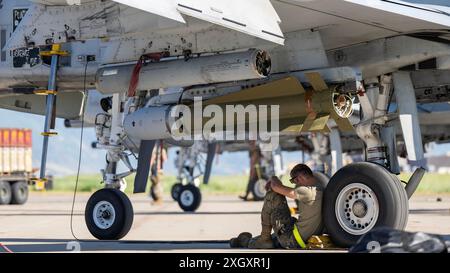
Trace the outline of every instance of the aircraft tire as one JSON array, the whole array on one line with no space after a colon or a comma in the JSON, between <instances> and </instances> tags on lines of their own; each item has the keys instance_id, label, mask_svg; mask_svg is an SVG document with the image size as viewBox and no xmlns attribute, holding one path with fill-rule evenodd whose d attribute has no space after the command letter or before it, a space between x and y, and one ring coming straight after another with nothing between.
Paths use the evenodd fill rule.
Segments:
<instances>
[{"instance_id":1,"label":"aircraft tire","mask_svg":"<svg viewBox=\"0 0 450 273\"><path fill-rule=\"evenodd\" d=\"M102 189L92 195L87 204L85 212L85 220L89 231L94 237L100 240L118 240L127 235L132 226L134 215L132 204L126 194L116 189Z\"/></svg>"},{"instance_id":2,"label":"aircraft tire","mask_svg":"<svg viewBox=\"0 0 450 273\"><path fill-rule=\"evenodd\" d=\"M174 201L178 201L178 200L182 186L184 186L180 183L177 183L173 185L171 189L171 196Z\"/></svg>"},{"instance_id":3,"label":"aircraft tire","mask_svg":"<svg viewBox=\"0 0 450 273\"><path fill-rule=\"evenodd\" d=\"M326 229L336 245L343 247L349 247L353 245L364 235L375 228L380 227L386 227L401 230L405 228L408 217L408 200L404 189L399 179L379 164L364 162L349 165L338 171L331 179L325 191L323 200L323 216Z\"/></svg>"},{"instance_id":4,"label":"aircraft tire","mask_svg":"<svg viewBox=\"0 0 450 273\"><path fill-rule=\"evenodd\" d=\"M10 204L12 197L12 191L10 183L8 182L1 181L0 184L0 205L6 205Z\"/></svg>"},{"instance_id":5,"label":"aircraft tire","mask_svg":"<svg viewBox=\"0 0 450 273\"><path fill-rule=\"evenodd\" d=\"M28 199L29 191L28 185L27 182L23 181L19 181L12 184L11 188L12 190L12 196L11 201L10 203L14 205L22 205L26 203Z\"/></svg>"},{"instance_id":6,"label":"aircraft tire","mask_svg":"<svg viewBox=\"0 0 450 273\"><path fill-rule=\"evenodd\" d=\"M313 174L323 191L325 191L327 187L330 180L329 176L321 172L314 172ZM328 233L325 227L325 225L323 225L322 230L322 234L326 234ZM298 207L299 207L298 200L296 200L297 206Z\"/></svg>"},{"instance_id":7,"label":"aircraft tire","mask_svg":"<svg viewBox=\"0 0 450 273\"><path fill-rule=\"evenodd\" d=\"M182 186L178 200L178 203L181 209L186 212L195 212L199 207L201 203L202 197L200 189L198 188L194 185L189 184L189 185Z\"/></svg>"},{"instance_id":8,"label":"aircraft tire","mask_svg":"<svg viewBox=\"0 0 450 273\"><path fill-rule=\"evenodd\" d=\"M403 207L400 211L401 212L400 217L401 217L400 222L397 228L399 230L405 230L408 222L409 216L409 199L406 191L404 186L405 184L400 180L398 180L397 176L393 174L391 174L394 178L394 179L400 182L395 184L398 188L400 198L401 196L401 200L400 204L404 206Z\"/></svg>"},{"instance_id":9,"label":"aircraft tire","mask_svg":"<svg viewBox=\"0 0 450 273\"><path fill-rule=\"evenodd\" d=\"M319 172L314 172L313 175L324 192L330 180L330 178L326 174ZM297 206L298 209L299 205L298 200L294 200Z\"/></svg>"},{"instance_id":10,"label":"aircraft tire","mask_svg":"<svg viewBox=\"0 0 450 273\"><path fill-rule=\"evenodd\" d=\"M263 178L261 178L256 181L252 182L251 188L254 199L254 201L260 201L264 200L265 196L267 192L265 188L266 184L268 183L267 179Z\"/></svg>"},{"instance_id":11,"label":"aircraft tire","mask_svg":"<svg viewBox=\"0 0 450 273\"><path fill-rule=\"evenodd\" d=\"M330 178L326 174L319 172L314 172L313 174L321 188L324 190L326 189L328 184L330 180Z\"/></svg>"}]
</instances>

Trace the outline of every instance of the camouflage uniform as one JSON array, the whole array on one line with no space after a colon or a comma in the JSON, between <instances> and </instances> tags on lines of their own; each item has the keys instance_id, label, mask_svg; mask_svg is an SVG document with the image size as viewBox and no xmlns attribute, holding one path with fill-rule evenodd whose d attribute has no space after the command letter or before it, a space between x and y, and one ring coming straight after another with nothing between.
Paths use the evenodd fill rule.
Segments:
<instances>
[{"instance_id":1,"label":"camouflage uniform","mask_svg":"<svg viewBox=\"0 0 450 273\"><path fill-rule=\"evenodd\" d=\"M272 236L277 247L288 249L298 249L300 247L293 234L294 229L294 225L297 225L300 234L304 242L314 235L321 235L323 227L321 210L323 193L318 187L300 187L295 190L297 198L300 204L299 211L299 220L291 216L291 213L285 196L279 194L272 191L267 192L265 199L261 215L261 222L263 227L271 226L274 232Z\"/></svg>"},{"instance_id":2,"label":"camouflage uniform","mask_svg":"<svg viewBox=\"0 0 450 273\"><path fill-rule=\"evenodd\" d=\"M151 169L150 170L150 176L151 186L150 195L155 202L161 202L163 193L163 187L161 179L163 174L163 164L167 159L167 155L166 150L162 142L158 142L160 143L154 148L150 162Z\"/></svg>"}]
</instances>

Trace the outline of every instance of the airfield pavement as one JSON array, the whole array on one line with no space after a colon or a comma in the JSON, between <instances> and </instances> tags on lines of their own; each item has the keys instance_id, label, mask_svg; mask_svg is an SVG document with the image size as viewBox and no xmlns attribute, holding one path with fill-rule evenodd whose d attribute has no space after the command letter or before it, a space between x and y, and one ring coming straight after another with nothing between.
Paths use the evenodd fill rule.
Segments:
<instances>
[{"instance_id":1,"label":"airfield pavement","mask_svg":"<svg viewBox=\"0 0 450 273\"><path fill-rule=\"evenodd\" d=\"M96 241L89 233L84 222L84 207L90 195L84 194L77 195L73 221L73 228L75 236L82 241L76 244L70 228L70 214L72 202L72 195L63 193L38 193L32 192L28 204L21 206L0 206L0 243L13 252L38 252L38 253L75 251L90 252L188 252L192 253L201 252L225 253L232 252L256 252L252 250L242 250L230 249L227 241L241 232L248 231L257 234L260 230L260 210L263 202L243 202L235 196L208 195L203 196L204 201L197 213L184 213L170 197L166 195L163 205L153 205L147 196L143 195L133 196L132 201L135 212L135 216L133 226L129 234L121 242L104 242ZM410 203L410 216L407 230L450 235L450 195L440 196L443 200L438 203L436 194L428 196L416 196ZM6 252L6 248L0 247L0 253ZM276 250L282 253L286 250Z\"/></svg>"}]
</instances>

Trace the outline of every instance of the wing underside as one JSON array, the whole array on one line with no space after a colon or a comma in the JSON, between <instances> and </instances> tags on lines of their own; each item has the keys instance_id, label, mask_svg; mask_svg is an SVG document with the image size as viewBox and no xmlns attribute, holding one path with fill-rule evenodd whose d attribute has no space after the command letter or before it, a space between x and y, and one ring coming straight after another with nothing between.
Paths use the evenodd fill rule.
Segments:
<instances>
[{"instance_id":1,"label":"wing underside","mask_svg":"<svg viewBox=\"0 0 450 273\"><path fill-rule=\"evenodd\" d=\"M283 34L279 26L280 19L269 0L229 0L225 1L217 0L166 0L168 1L152 0L143 1L135 0L112 0L115 2L129 6L180 22L185 23L183 15L192 17L244 33L279 44L284 44L284 39Z\"/></svg>"},{"instance_id":2,"label":"wing underside","mask_svg":"<svg viewBox=\"0 0 450 273\"><path fill-rule=\"evenodd\" d=\"M432 6L416 3L432 3L437 1L427 0L384 1L380 0L314 0L310 1L300 0L271 0L281 20L281 27L284 33L288 33L300 30L310 29L320 31L325 49L333 49L406 33L415 33L425 31L448 31L450 27L450 2L441 1L441 6ZM414 3L408 5L403 2Z\"/></svg>"}]
</instances>

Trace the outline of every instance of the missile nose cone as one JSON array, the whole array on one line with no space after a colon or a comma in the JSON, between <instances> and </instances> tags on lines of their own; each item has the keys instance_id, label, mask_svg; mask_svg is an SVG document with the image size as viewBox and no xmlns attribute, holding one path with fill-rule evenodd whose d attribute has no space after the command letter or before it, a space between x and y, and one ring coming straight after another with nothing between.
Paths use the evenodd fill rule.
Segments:
<instances>
[{"instance_id":1,"label":"missile nose cone","mask_svg":"<svg viewBox=\"0 0 450 273\"><path fill-rule=\"evenodd\" d=\"M346 104L346 100L344 96L343 95L339 96L338 101L339 108L340 107L344 107Z\"/></svg>"},{"instance_id":2,"label":"missile nose cone","mask_svg":"<svg viewBox=\"0 0 450 273\"><path fill-rule=\"evenodd\" d=\"M333 107L337 115L341 118L347 119L348 118L353 114L353 99L350 95L340 94L337 93L333 95Z\"/></svg>"},{"instance_id":3,"label":"missile nose cone","mask_svg":"<svg viewBox=\"0 0 450 273\"><path fill-rule=\"evenodd\" d=\"M256 52L256 69L259 74L265 77L269 76L270 72L271 72L272 62L269 54L268 53L268 52L260 50Z\"/></svg>"}]
</instances>

